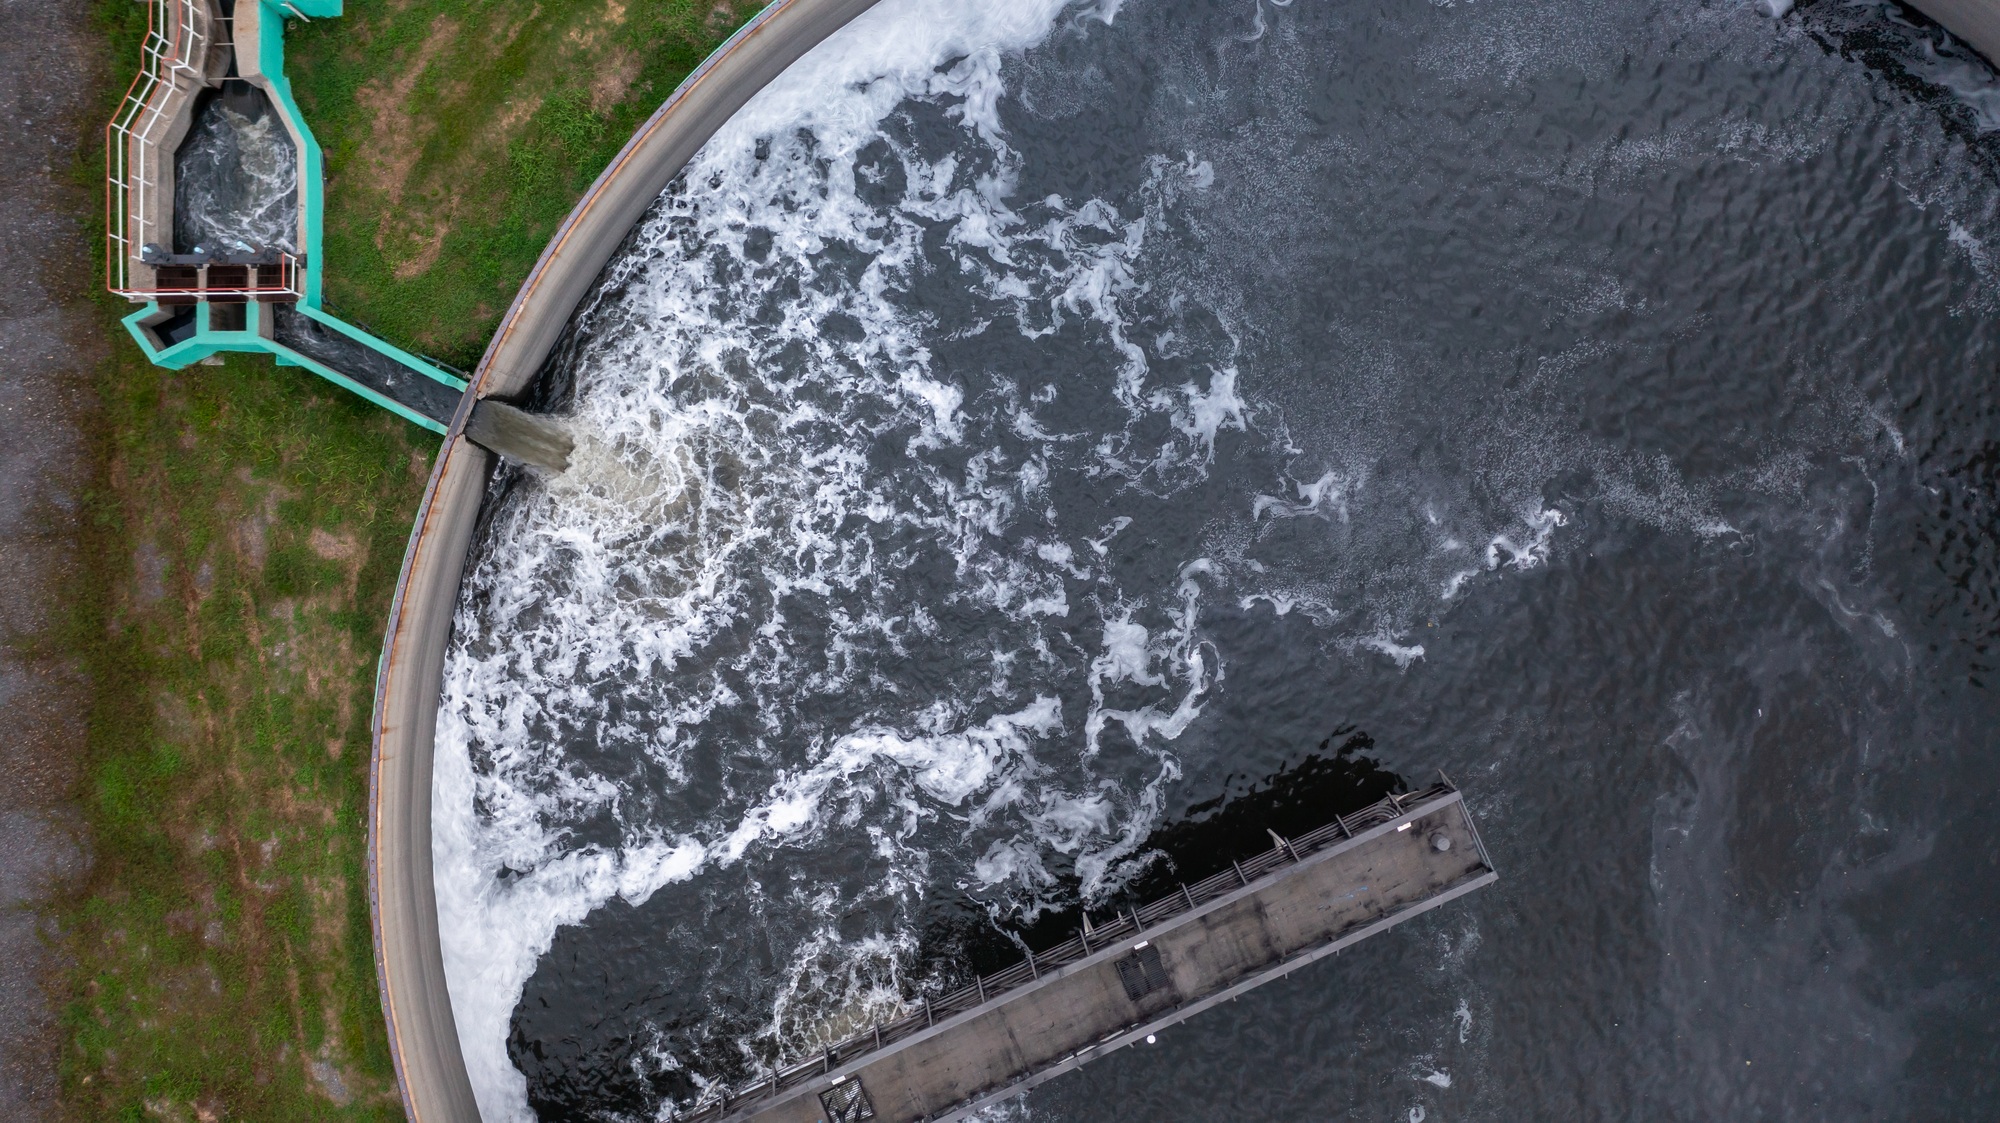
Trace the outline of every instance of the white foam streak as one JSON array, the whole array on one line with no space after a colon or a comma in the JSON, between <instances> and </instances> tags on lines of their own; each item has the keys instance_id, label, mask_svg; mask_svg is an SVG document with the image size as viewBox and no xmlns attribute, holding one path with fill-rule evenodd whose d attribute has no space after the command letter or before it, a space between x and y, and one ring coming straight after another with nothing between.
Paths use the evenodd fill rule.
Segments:
<instances>
[{"instance_id":1,"label":"white foam streak","mask_svg":"<svg viewBox=\"0 0 2000 1123\"><path fill-rule=\"evenodd\" d=\"M977 727L957 733L928 736L903 734L889 729L870 729L840 738L814 767L775 786L765 804L748 816L720 849L729 860L737 860L755 842L799 832L818 822L820 806L837 788L860 774L885 765L897 767L911 783L940 804L959 808L980 791L994 793L980 812L990 813L1019 797L1019 787L998 781L1032 778L1040 773L1031 752L1031 742L1062 730L1061 710L1056 700L1042 695L1020 712L996 715Z\"/></svg>"},{"instance_id":2,"label":"white foam streak","mask_svg":"<svg viewBox=\"0 0 2000 1123\"><path fill-rule=\"evenodd\" d=\"M1568 521L1560 511L1545 508L1525 515L1522 520L1529 533L1523 539L1504 533L1493 537L1485 551L1486 567L1490 570L1508 566L1518 569L1533 569L1547 560L1555 530Z\"/></svg>"},{"instance_id":3,"label":"white foam streak","mask_svg":"<svg viewBox=\"0 0 2000 1123\"><path fill-rule=\"evenodd\" d=\"M1253 520L1269 515L1276 517L1291 517L1319 513L1346 523L1350 517L1348 502L1350 496L1359 485L1337 470L1328 470L1312 483L1295 482L1299 502L1295 503L1279 497L1259 494L1253 502L1252 511Z\"/></svg>"},{"instance_id":4,"label":"white foam streak","mask_svg":"<svg viewBox=\"0 0 2000 1123\"><path fill-rule=\"evenodd\" d=\"M828 139L852 144L846 155L872 139L881 120L909 96L950 92L969 98L958 114L990 140L999 135L997 62L1002 54L1025 49L1045 39L1069 0L1007 0L1003 3L967 3L948 0L888 0L861 15L753 98L709 141L699 159L702 167L733 167L750 156L758 140L801 127ZM1099 5L1093 13L1108 23L1117 5ZM964 60L941 76L937 70L952 60Z\"/></svg>"},{"instance_id":5,"label":"white foam streak","mask_svg":"<svg viewBox=\"0 0 2000 1123\"><path fill-rule=\"evenodd\" d=\"M1047 695L973 721L964 702L942 701L915 721L875 722L829 739L806 766L782 771L752 803L678 835L627 812L625 784L568 759L562 745L578 740L638 748L671 781L685 775L679 755L720 712L755 714L770 737L791 733L778 691L840 691L866 676L857 651L938 630L923 604L870 599L910 558L880 556L874 539L849 533L856 522L949 550L963 597L1027 625L1071 613L1064 577L1094 577L1065 542L1000 548L1027 503L1041 502L1049 465L994 449L974 454L959 479L913 464L907 496L869 483L867 455L878 429L907 431L910 453L961 446L968 438L965 389L930 373L930 353L895 299L923 263L920 219L949 223L948 240L996 294L1106 322L1120 341L1119 393L1135 413L1163 408L1192 452L1210 457L1218 430L1245 425L1232 369L1160 406L1146 398L1143 353L1124 340L1119 301L1146 228L1095 202L1031 228L1007 204L1017 168L999 117L1003 58L1047 36L1064 0L890 0L861 17L759 94L690 162L686 184L640 234L640 250L615 264L590 354L576 366L578 448L570 472L504 504L461 606L439 725L433 816L440 924L454 1011L482 1114L490 1121L529 1120L524 1081L505 1053L510 1014L555 934L616 896L639 906L665 885L833 830L866 832L895 867L878 893L922 883L925 855L907 849L911 832L949 807L970 817L969 831L1006 812L1055 850L1128 852L1149 828L1170 763L1131 797L1053 782L1033 750L1065 729L1060 703ZM948 115L985 146L983 170L966 177L968 154L925 160L898 150L909 189L890 211L861 199L856 162L895 108L913 99L944 99ZM847 956L847 1001L894 1004L897 960L914 948L907 934L874 934L848 945L829 927L788 951L791 975L773 1014L774 1035L813 1016L815 963ZM849 249L867 259L857 276L801 285L766 324L722 305L700 243L739 265L812 277L823 255ZM1185 729L1209 676L1191 647L1192 598L1153 656L1177 664L1182 696L1168 709L1139 705L1114 712L1140 745ZM1021 249L1063 242L1077 223L1118 230L1109 250L1066 265L1022 264ZM995 844L977 874L1046 886L1035 843L1019 836ZM793 650L784 606L800 596L828 602L832 629L824 653ZM715 638L749 626L752 642L725 669L702 662ZM808 356L803 386L766 378L787 346ZM618 828L617 846L577 845L572 832L584 821ZM1009 652L995 652L993 694L1008 695ZM614 712L594 692L611 682L631 698ZM855 339L825 330L839 316L860 327ZM717 378L749 356L750 378ZM1141 664L1136 683L1168 684ZM1046 661L1048 645L1034 634L1026 646Z\"/></svg>"},{"instance_id":6,"label":"white foam streak","mask_svg":"<svg viewBox=\"0 0 2000 1123\"><path fill-rule=\"evenodd\" d=\"M1399 643L1392 635L1381 633L1358 641L1360 646L1387 656L1401 669L1406 670L1416 661L1424 658L1425 650L1422 644L1411 645Z\"/></svg>"},{"instance_id":7,"label":"white foam streak","mask_svg":"<svg viewBox=\"0 0 2000 1123\"><path fill-rule=\"evenodd\" d=\"M471 737L458 723L460 710L448 705L441 713L433 792L433 862L447 983L469 1075L484 1119L528 1120L525 1079L506 1056L505 1045L509 1022L523 983L560 926L577 922L614 895L639 905L665 884L692 876L701 865L702 848L689 842L659 840L618 853L587 849L544 862L542 853L527 854L540 831L525 825L517 813L482 825L463 813L483 787L501 806L518 813L532 802L502 785L476 783L464 747ZM510 882L493 877L496 862L506 869L508 857L526 858L534 863L531 873Z\"/></svg>"}]
</instances>

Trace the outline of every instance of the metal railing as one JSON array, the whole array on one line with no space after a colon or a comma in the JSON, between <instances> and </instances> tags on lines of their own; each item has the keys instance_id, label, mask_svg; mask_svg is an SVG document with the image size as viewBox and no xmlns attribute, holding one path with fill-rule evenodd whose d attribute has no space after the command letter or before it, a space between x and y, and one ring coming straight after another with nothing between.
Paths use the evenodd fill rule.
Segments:
<instances>
[{"instance_id":1,"label":"metal railing","mask_svg":"<svg viewBox=\"0 0 2000 1123\"><path fill-rule=\"evenodd\" d=\"M180 75L201 82L207 44L201 32L198 6L205 0L155 0L148 8L148 29L141 48L141 66L106 131L106 182L107 288L124 296L142 295L130 285L130 267L137 251L133 241L160 216L159 183L148 177L144 160L134 156L157 147L172 123L163 98L156 97Z\"/></svg>"},{"instance_id":2,"label":"metal railing","mask_svg":"<svg viewBox=\"0 0 2000 1123\"><path fill-rule=\"evenodd\" d=\"M203 299L226 302L251 300L270 301L275 299L296 300L303 295L303 261L292 254L282 252L263 264L216 262L203 265L167 264L155 266L154 284L143 289L125 290L123 294L148 297L164 304L190 304Z\"/></svg>"},{"instance_id":3,"label":"metal railing","mask_svg":"<svg viewBox=\"0 0 2000 1123\"><path fill-rule=\"evenodd\" d=\"M995 1001L1013 990L1038 980L1041 975L1123 943L1146 929L1240 891L1282 869L1371 828L1394 821L1413 809L1458 790L1446 779L1421 791L1391 796L1291 840L1272 833L1274 847L1192 885L1182 884L1178 891L1146 905L1120 912L1108 921L1093 924L1086 910L1078 935L1042 953L1030 952L1024 961L991 975L976 977L972 984L934 1000L924 997L918 1010L822 1049L819 1055L777 1070L762 1079L736 1089L723 1088L710 1099L691 1110L673 1117L676 1123L708 1123L751 1101L766 1098L821 1077L861 1056L924 1031L949 1018Z\"/></svg>"},{"instance_id":4,"label":"metal railing","mask_svg":"<svg viewBox=\"0 0 2000 1123\"><path fill-rule=\"evenodd\" d=\"M304 295L303 262L293 254L280 254L277 269L251 268L240 286L226 283L210 288L199 266L190 278L186 265L149 285L134 284L132 264L144 261L145 246L135 243L150 230L162 230L171 240L173 198L149 168L174 155L160 150L175 121L170 95L180 83L206 84L206 57L214 39L211 30L229 22L209 11L208 0L152 0L148 7L148 26L141 50L141 66L106 131L106 286L115 294L137 299L192 298L252 299ZM172 283L191 279L195 284Z\"/></svg>"}]
</instances>

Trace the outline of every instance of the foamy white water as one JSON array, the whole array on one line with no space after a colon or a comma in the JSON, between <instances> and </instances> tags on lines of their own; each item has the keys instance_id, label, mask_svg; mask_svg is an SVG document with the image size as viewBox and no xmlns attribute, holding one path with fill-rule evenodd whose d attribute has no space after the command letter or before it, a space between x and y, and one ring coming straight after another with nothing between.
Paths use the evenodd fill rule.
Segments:
<instances>
[{"instance_id":1,"label":"foamy white water","mask_svg":"<svg viewBox=\"0 0 2000 1123\"><path fill-rule=\"evenodd\" d=\"M1414 536L1403 525L1409 497L1344 448L1307 457L1249 390L1225 299L1179 322L1184 299L1148 271L1176 221L1218 206L1264 151L1153 153L1132 199L1033 197L1002 117L1012 59L1054 35L1110 21L1117 5L888 0L790 69L711 141L649 219L586 313L572 405L581 442L569 474L505 494L466 582L439 720L434 816L437 887L447 974L472 1082L489 1121L533 1118L507 1039L526 984L564 926L728 873L772 946L770 1012L721 1045L663 1026L635 1064L707 1087L714 1061L794 1056L911 1000L931 980L909 977L922 937L912 913L942 885L1024 914L1116 888L1182 769L1174 746L1201 717L1227 659L1199 629L1202 606L1219 601L1307 615L1352 656L1412 667L1427 656L1414 631L1422 613L1501 573L1541 566L1565 522L1540 496L1556 442L1532 441L1528 468L1489 473L1481 496L1428 499ZM1606 502L1706 535L1730 530L1670 469L1603 473ZM1415 540L1376 578L1324 564L1349 529ZM1271 466L1251 493L1204 494L1218 465L1246 446ZM1171 539L1160 511L1214 515L1197 535ZM690 958L740 959L740 948L675 944ZM1319 568L1266 566L1293 542ZM957 348L984 338L1008 358L977 362ZM935 289L964 295L973 311L938 312ZM698 939L734 940L683 917Z\"/></svg>"},{"instance_id":2,"label":"foamy white water","mask_svg":"<svg viewBox=\"0 0 2000 1123\"><path fill-rule=\"evenodd\" d=\"M922 791L957 806L1020 764L1029 738L1054 732L1061 718L1045 700L970 731L909 738L885 729L838 740L818 767L780 783L725 832L697 837L626 837L616 846L565 850L562 811L615 803L616 787L598 777L567 776L534 727L571 698L541 696L534 688L549 661L585 667L592 675L669 673L736 610L731 562L775 538L838 560L842 548L816 525L854 512L875 521L909 516L840 477L847 449L825 449L801 467L825 477L774 495L824 505L795 519L733 502L685 451L705 438L738 439L748 419L722 402L688 411L670 406L648 372L671 379L679 362L714 360L741 340L738 325L706 316L709 282L694 268L646 274L643 314L678 330L626 336L596 368L607 377L578 386L579 429L589 434L573 471L516 519L521 552L488 558L469 583L498 601L488 613L462 609L439 722L434 811L434 857L446 970L469 1073L487 1120L530 1120L523 1077L506 1055L507 1024L524 982L560 925L575 923L615 895L635 904L711 862L734 862L758 839L806 829L831 786L876 757L910 768ZM810 53L752 101L693 161L670 214L692 215L705 235L741 241L751 217L772 222L775 253L805 256L835 239L864 247L877 257L864 282L838 300L803 300L787 311L786 336L813 339L816 319L838 306L866 324L866 358L897 367L866 388L907 403L921 419L924 441L954 441L955 392L924 377L920 343L874 296L917 252L907 232L879 234L853 195L852 159L906 99L958 95L962 123L1004 154L992 106L1000 94L999 61L1047 36L1066 5L1059 0L958 3L941 0L887 0ZM780 217L784 202L817 186L805 168L759 182L758 142L804 133L848 174L827 177L825 199ZM513 619L525 606L507 597L541 598L533 578L562 557L569 598L543 602L544 619L523 648L478 651L488 619ZM1005 207L1004 156L999 173L969 190L933 193L939 213L962 207L969 239ZM678 722L699 722L721 693L691 699L646 746L672 767ZM718 524L685 553L656 551L661 536L712 518ZM967 538L1000 497L954 496ZM835 573L789 577L811 583L852 582L866 575L867 560L839 559ZM1025 594L1009 572L994 573L990 595L1004 602ZM477 743L493 754L476 772L470 750ZM644 252L625 264L628 274L649 272ZM636 574L646 587L637 598L619 580ZM1116 3L1071 17L1111 18ZM968 564L994 564L966 542ZM784 423L810 422L810 406ZM1074 815L1102 817L1089 803ZM530 871L502 881L499 870Z\"/></svg>"},{"instance_id":3,"label":"foamy white water","mask_svg":"<svg viewBox=\"0 0 2000 1123\"><path fill-rule=\"evenodd\" d=\"M298 214L296 153L290 137L275 112L266 107L260 114L245 115L221 100L207 105L195 120L177 157L176 214L178 238L213 252L236 253L269 249L296 251Z\"/></svg>"}]
</instances>

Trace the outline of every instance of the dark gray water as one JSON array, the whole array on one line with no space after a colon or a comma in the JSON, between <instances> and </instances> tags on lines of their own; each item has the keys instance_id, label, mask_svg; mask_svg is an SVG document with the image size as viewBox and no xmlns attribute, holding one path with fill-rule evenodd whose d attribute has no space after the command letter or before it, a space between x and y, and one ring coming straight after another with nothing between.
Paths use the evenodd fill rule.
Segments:
<instances>
[{"instance_id":1,"label":"dark gray water","mask_svg":"<svg viewBox=\"0 0 2000 1123\"><path fill-rule=\"evenodd\" d=\"M298 250L297 154L292 139L264 92L246 81L231 78L217 91L206 92L196 109L187 135L175 153L174 252L246 255Z\"/></svg>"},{"instance_id":2,"label":"dark gray water","mask_svg":"<svg viewBox=\"0 0 2000 1123\"><path fill-rule=\"evenodd\" d=\"M1145 2L1063 13L891 0L745 110L642 224L543 392L578 418L579 454L561 481L499 480L468 581L439 730L438 866L448 970L470 1065L490 1118L643 1119L846 1034L1030 940L1277 816L1312 818L1442 767L1466 789L1504 879L1495 887L1040 1090L1003 1113L1042 1119L1986 1118L2000 1110L2000 851L1983 808L2000 779L1992 666L2000 624L1996 164L1980 100L1992 77L1876 7L1815 4L1776 24L1735 3Z\"/></svg>"}]
</instances>

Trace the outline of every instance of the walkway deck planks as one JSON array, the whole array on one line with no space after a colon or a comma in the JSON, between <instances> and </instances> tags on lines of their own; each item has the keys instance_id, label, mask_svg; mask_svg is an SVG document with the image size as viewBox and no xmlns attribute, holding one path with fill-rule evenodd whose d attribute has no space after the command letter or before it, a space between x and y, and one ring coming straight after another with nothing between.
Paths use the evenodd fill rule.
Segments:
<instances>
[{"instance_id":1,"label":"walkway deck planks","mask_svg":"<svg viewBox=\"0 0 2000 1123\"><path fill-rule=\"evenodd\" d=\"M729 1105L713 1104L686 1117L690 1123L845 1123L847 1119L903 1123L956 1119L1023 1090L1496 880L1493 869L1459 792L1444 785L1372 807L1354 818L1277 845L1271 851L1224 873L979 983L970 990L985 999L948 1016L929 1009L831 1050L823 1063L796 1067L743 1091ZM938 1003L947 1010L959 1004L956 994Z\"/></svg>"}]
</instances>

